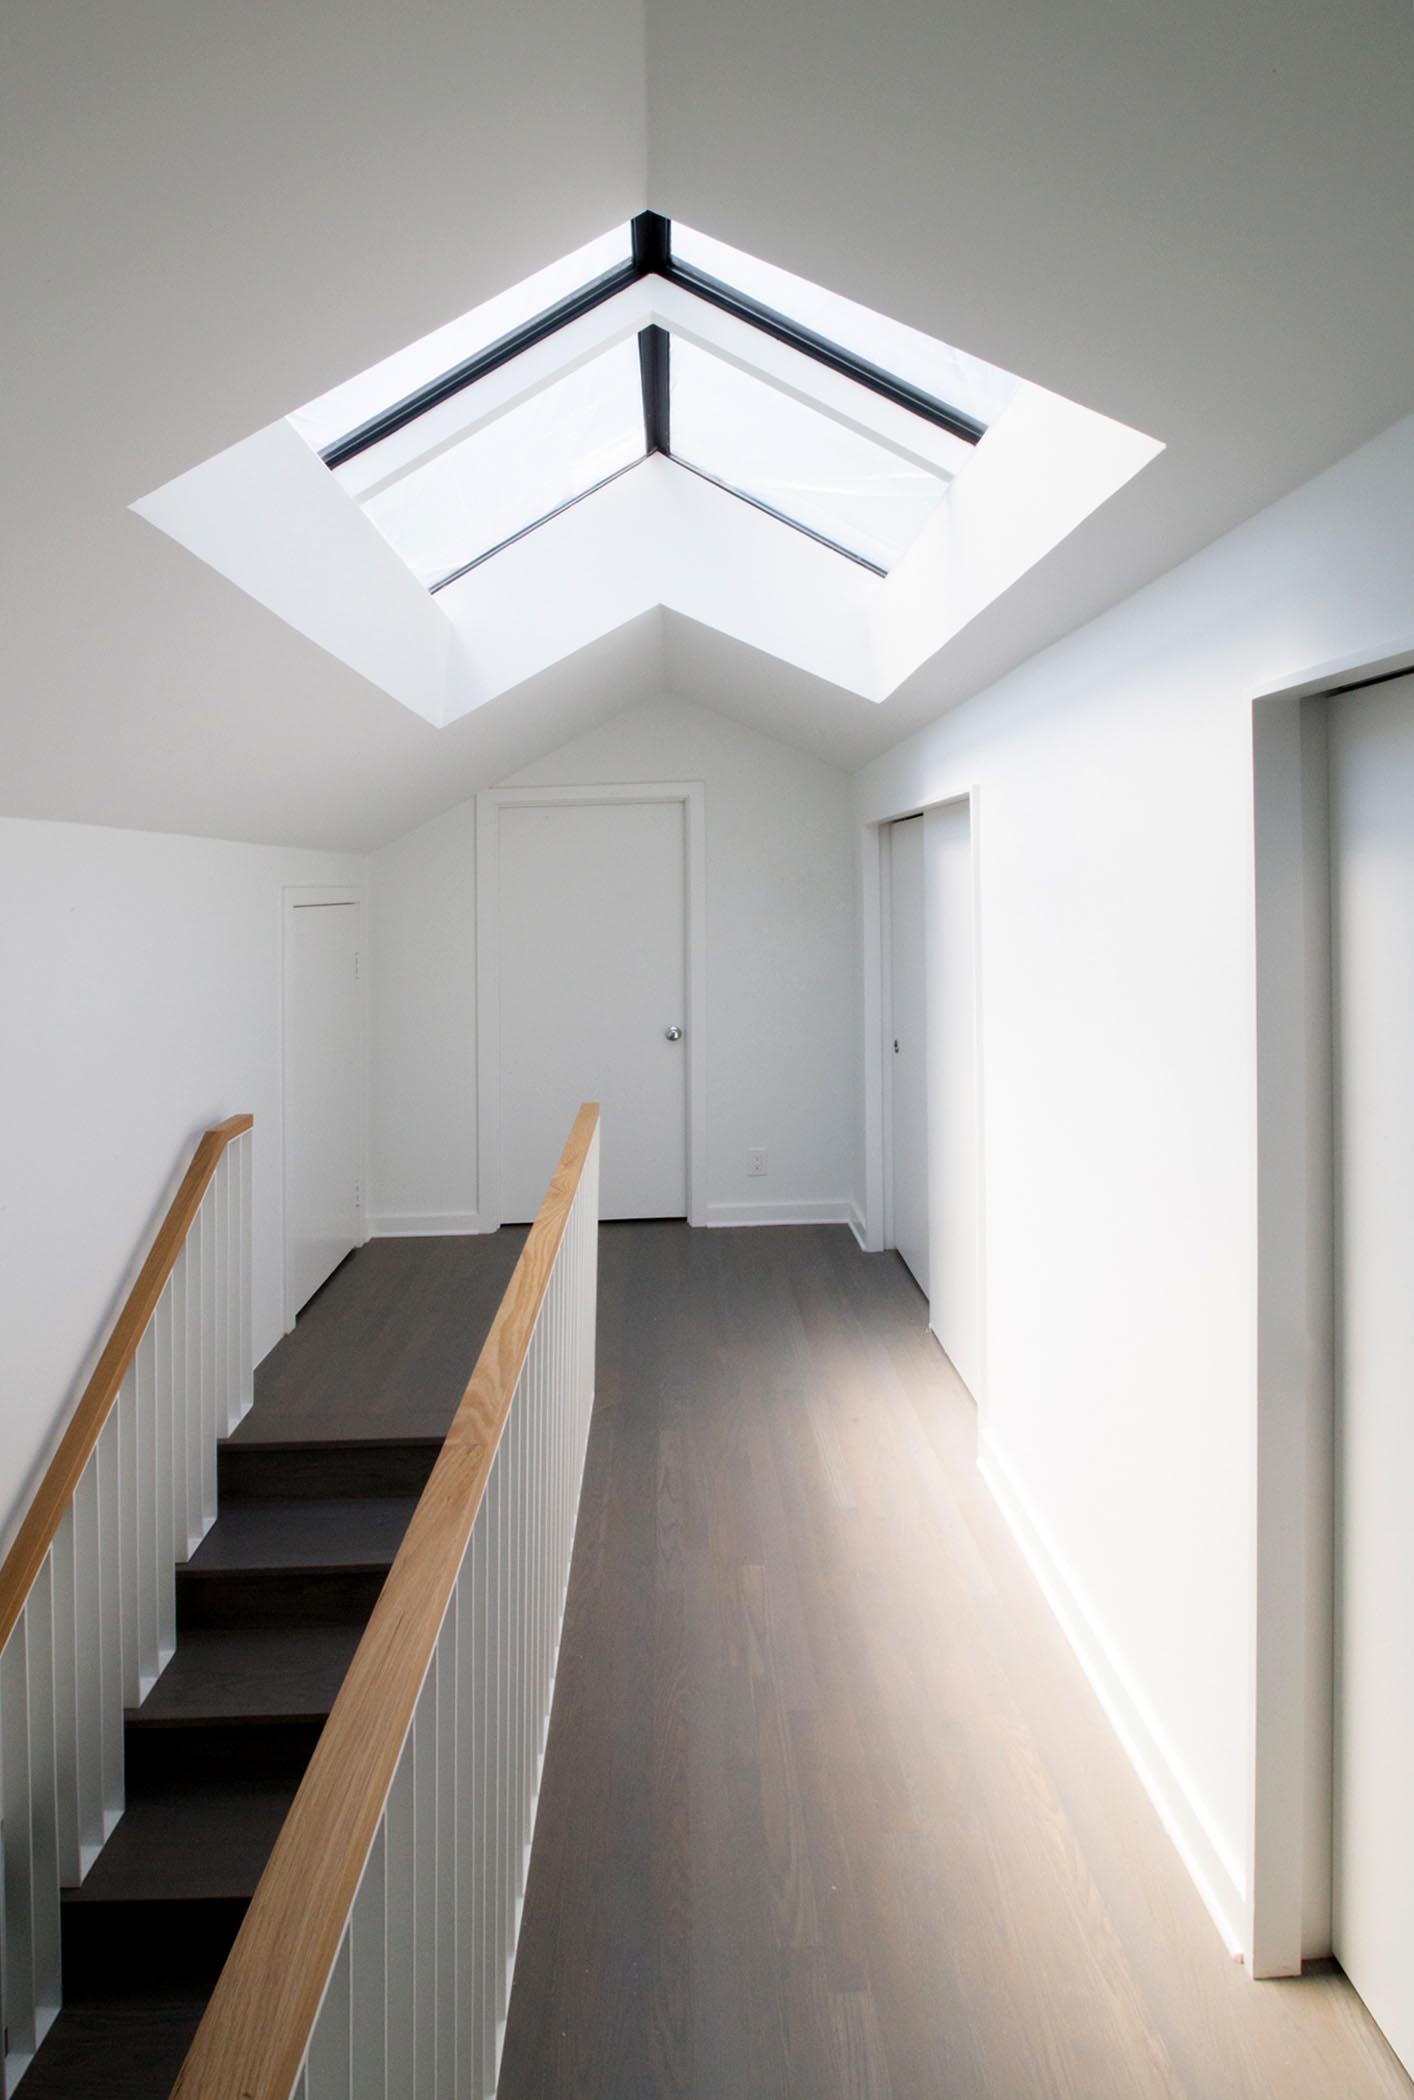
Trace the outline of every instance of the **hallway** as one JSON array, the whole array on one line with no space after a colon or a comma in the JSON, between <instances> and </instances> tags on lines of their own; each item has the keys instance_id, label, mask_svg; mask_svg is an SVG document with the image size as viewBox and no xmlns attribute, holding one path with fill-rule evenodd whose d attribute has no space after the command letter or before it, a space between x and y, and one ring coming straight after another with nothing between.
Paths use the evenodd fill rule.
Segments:
<instances>
[{"instance_id":1,"label":"hallway","mask_svg":"<svg viewBox=\"0 0 1414 2100\"><path fill-rule=\"evenodd\" d=\"M1389 2100L1412 2090L1342 1975L1255 1986L1228 1956L973 1467L974 1408L922 1324L922 1301L895 1256L865 1257L841 1226L695 1232L678 1225L615 1225L602 1232L598 1388L552 1725L499 2092L501 2100L857 2100L1330 2100Z\"/></svg>"}]
</instances>

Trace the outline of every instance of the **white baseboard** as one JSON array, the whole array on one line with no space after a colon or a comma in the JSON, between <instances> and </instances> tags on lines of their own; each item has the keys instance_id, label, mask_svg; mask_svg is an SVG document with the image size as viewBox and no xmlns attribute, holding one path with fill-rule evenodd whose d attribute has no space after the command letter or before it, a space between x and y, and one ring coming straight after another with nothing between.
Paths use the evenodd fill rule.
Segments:
<instances>
[{"instance_id":1,"label":"white baseboard","mask_svg":"<svg viewBox=\"0 0 1414 2100\"><path fill-rule=\"evenodd\" d=\"M850 1204L841 1198L815 1200L767 1200L738 1203L714 1203L708 1205L706 1222L709 1227L730 1227L850 1222Z\"/></svg>"},{"instance_id":2,"label":"white baseboard","mask_svg":"<svg viewBox=\"0 0 1414 2100\"><path fill-rule=\"evenodd\" d=\"M1232 1956L1245 1960L1247 1907L1241 1878L1215 1836L1193 1790L1167 1748L1028 1497L997 1448L984 1435L979 1442L979 1469L1036 1579Z\"/></svg>"},{"instance_id":3,"label":"white baseboard","mask_svg":"<svg viewBox=\"0 0 1414 2100\"><path fill-rule=\"evenodd\" d=\"M435 1213L391 1213L372 1216L369 1222L370 1237L470 1236L480 1234L491 1229L476 1212L439 1212Z\"/></svg>"},{"instance_id":4,"label":"white baseboard","mask_svg":"<svg viewBox=\"0 0 1414 2100\"><path fill-rule=\"evenodd\" d=\"M862 1212L856 1204L850 1203L847 1220L862 1251L869 1252L866 1223Z\"/></svg>"}]
</instances>

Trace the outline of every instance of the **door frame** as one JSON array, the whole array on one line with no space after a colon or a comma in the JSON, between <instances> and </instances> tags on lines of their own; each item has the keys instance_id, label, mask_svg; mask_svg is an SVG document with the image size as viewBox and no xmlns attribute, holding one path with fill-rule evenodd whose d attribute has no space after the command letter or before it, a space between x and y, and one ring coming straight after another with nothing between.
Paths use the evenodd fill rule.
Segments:
<instances>
[{"instance_id":1,"label":"door frame","mask_svg":"<svg viewBox=\"0 0 1414 2100\"><path fill-rule=\"evenodd\" d=\"M863 1022L864 1211L850 1219L857 1239L866 1253L893 1248L892 1063L890 1052L892 1009L891 939L892 935L891 828L895 823L961 802L968 806L972 905L975 1088L977 1125L977 1289L978 1389L974 1394L980 1419L985 1416L987 1381L987 1301L985 1081L981 920L981 791L977 784L898 811L861 827L861 987ZM925 858L925 947L928 931L926 862Z\"/></svg>"},{"instance_id":2,"label":"door frame","mask_svg":"<svg viewBox=\"0 0 1414 2100\"><path fill-rule=\"evenodd\" d=\"M284 1333L293 1332L299 1307L294 1305L288 1222L290 1173L289 1112L290 1061L287 1022L292 916L294 909L334 905L354 908L356 914L357 970L360 993L360 1038L358 1049L359 1138L358 1233L355 1246L366 1244L369 1236L369 982L366 902L362 884L284 884L280 896L280 972L278 992L280 1084L280 1134L281 1303Z\"/></svg>"},{"instance_id":3,"label":"door frame","mask_svg":"<svg viewBox=\"0 0 1414 2100\"><path fill-rule=\"evenodd\" d=\"M698 1227L707 1224L706 855L704 782L694 781L505 787L483 790L476 796L476 990L477 1210L482 1230L497 1230L502 1222L500 1155L500 963L499 824L501 808L676 803L683 807L685 898L684 948L686 1009L683 1019L687 1057L686 1183L688 1224Z\"/></svg>"},{"instance_id":4,"label":"door frame","mask_svg":"<svg viewBox=\"0 0 1414 2100\"><path fill-rule=\"evenodd\" d=\"M1330 858L1325 771L1325 703L1340 692L1414 670L1413 642L1317 664L1283 683L1251 694L1253 785L1252 975L1254 1004L1256 1278L1252 1607L1253 1636L1247 1954L1255 1978L1299 1975L1304 1961L1328 1953L1332 1886L1334 1473L1335 1445L1330 923Z\"/></svg>"}]
</instances>

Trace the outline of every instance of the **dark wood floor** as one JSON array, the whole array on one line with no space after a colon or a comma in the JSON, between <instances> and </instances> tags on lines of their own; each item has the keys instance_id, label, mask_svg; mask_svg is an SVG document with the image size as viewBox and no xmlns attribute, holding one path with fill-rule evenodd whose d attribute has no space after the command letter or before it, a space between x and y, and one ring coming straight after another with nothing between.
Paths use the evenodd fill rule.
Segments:
<instances>
[{"instance_id":1,"label":"dark wood floor","mask_svg":"<svg viewBox=\"0 0 1414 2100\"><path fill-rule=\"evenodd\" d=\"M1215 2100L1372 2100L1413 2091L1340 1974L1255 1986L1223 1948L974 1471L974 1409L925 1328L923 1302L895 1256L866 1257L840 1227L708 1232L648 1224L603 1231L598 1396L499 2100Z\"/></svg>"}]
</instances>

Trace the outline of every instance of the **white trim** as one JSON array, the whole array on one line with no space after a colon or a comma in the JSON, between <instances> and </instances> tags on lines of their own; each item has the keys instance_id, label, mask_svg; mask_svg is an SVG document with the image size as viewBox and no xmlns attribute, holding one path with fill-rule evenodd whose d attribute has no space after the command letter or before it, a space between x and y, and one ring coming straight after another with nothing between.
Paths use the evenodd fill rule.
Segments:
<instances>
[{"instance_id":1,"label":"white trim","mask_svg":"<svg viewBox=\"0 0 1414 2100\"><path fill-rule=\"evenodd\" d=\"M1407 635L1372 651L1308 667L1278 687L1252 692L1253 842L1251 909L1257 1143L1252 1193L1257 1247L1253 1421L1252 1695L1248 1951L1254 1976L1298 1975L1303 1960L1328 1951L1331 1898L1330 1820L1334 1805L1332 1742L1334 1458L1331 1133L1320 1125L1319 1093L1330 1111L1329 927L1316 923L1330 878L1319 720L1326 700L1346 687L1402 674L1414 666L1414 643Z\"/></svg>"},{"instance_id":2,"label":"white trim","mask_svg":"<svg viewBox=\"0 0 1414 2100\"><path fill-rule=\"evenodd\" d=\"M283 1326L286 1333L293 1331L299 1307L292 1305L288 1226L288 1043L286 1031L286 999L291 915L294 909L315 906L351 906L357 911L357 948L360 995L360 1233L355 1246L365 1244L370 1234L368 1207L370 1160L370 945L366 887L362 883L281 885L280 900L278 1012L280 1075L280 1218L282 1268L281 1281Z\"/></svg>"},{"instance_id":3,"label":"white trim","mask_svg":"<svg viewBox=\"0 0 1414 2100\"><path fill-rule=\"evenodd\" d=\"M973 935L972 965L974 1010L974 1109L976 1125L977 1347L977 1388L973 1396L979 1412L979 1423L985 1425L988 1400L988 1289L986 1084L985 1035L984 1024L982 850L981 834L982 798L980 785L974 783L967 792L971 862Z\"/></svg>"},{"instance_id":4,"label":"white trim","mask_svg":"<svg viewBox=\"0 0 1414 2100\"><path fill-rule=\"evenodd\" d=\"M481 1235L493 1229L475 1212L436 1212L432 1213L386 1213L373 1216L369 1221L369 1233L371 1238L389 1238Z\"/></svg>"},{"instance_id":5,"label":"white trim","mask_svg":"<svg viewBox=\"0 0 1414 2100\"><path fill-rule=\"evenodd\" d=\"M686 1169L688 1223L699 1226L707 1224L707 1026L705 785L699 781L502 787L484 790L476 796L476 914L478 1211L482 1230L496 1230L501 1222L500 1125L499 813L503 806L530 807L595 804L679 803L683 805L686 903L685 941L687 1093Z\"/></svg>"},{"instance_id":6,"label":"white trim","mask_svg":"<svg viewBox=\"0 0 1414 2100\"><path fill-rule=\"evenodd\" d=\"M846 1198L729 1202L708 1204L706 1222L709 1227L745 1227L823 1223L851 1225L859 1238L855 1206Z\"/></svg>"},{"instance_id":7,"label":"white trim","mask_svg":"<svg viewBox=\"0 0 1414 2100\"><path fill-rule=\"evenodd\" d=\"M883 1109L884 1096L883 937L884 913L884 825L872 822L861 828L859 839L860 894L860 1001L862 1048L864 1186L863 1195L864 1247L869 1252L884 1250Z\"/></svg>"},{"instance_id":8,"label":"white trim","mask_svg":"<svg viewBox=\"0 0 1414 2100\"><path fill-rule=\"evenodd\" d=\"M979 1470L1146 1791L1231 1954L1241 1960L1245 1946L1246 1897L1235 1862L1211 1830L1195 1792L1173 1758L1077 1584L998 1447L985 1433L979 1439Z\"/></svg>"},{"instance_id":9,"label":"white trim","mask_svg":"<svg viewBox=\"0 0 1414 2100\"><path fill-rule=\"evenodd\" d=\"M867 1253L871 1251L868 1242L865 1218L857 1203L850 1202L847 1221L862 1251Z\"/></svg>"},{"instance_id":10,"label":"white trim","mask_svg":"<svg viewBox=\"0 0 1414 2100\"><path fill-rule=\"evenodd\" d=\"M865 1252L882 1251L894 1245L892 1214L892 1095L890 943L890 827L897 822L963 801L968 805L972 901L977 1162L976 1185L978 1269L977 1285L978 1383L974 1398L983 1417L987 1398L988 1331L985 1084L982 909L981 788L976 784L860 827L861 970L864 1038L863 1097L865 1204L854 1230Z\"/></svg>"}]
</instances>

